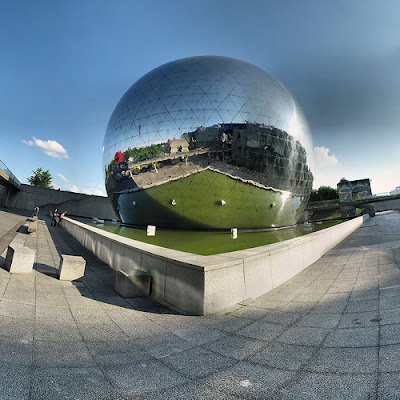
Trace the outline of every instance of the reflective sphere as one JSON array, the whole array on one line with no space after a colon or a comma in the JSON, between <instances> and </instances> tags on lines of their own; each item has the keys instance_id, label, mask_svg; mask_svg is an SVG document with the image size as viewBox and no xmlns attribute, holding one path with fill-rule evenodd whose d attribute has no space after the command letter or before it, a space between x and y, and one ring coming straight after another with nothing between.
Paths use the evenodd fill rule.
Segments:
<instances>
[{"instance_id":1,"label":"reflective sphere","mask_svg":"<svg viewBox=\"0 0 400 400\"><path fill-rule=\"evenodd\" d=\"M103 160L107 193L112 200L115 209L124 223L143 226L151 224L159 227L191 229L258 228L291 225L297 222L308 200L312 186L313 176L309 166L312 149L311 136L305 116L294 97L282 83L261 68L240 60L217 56L199 56L173 61L151 71L131 86L118 103L109 121L104 139Z\"/></svg>"}]
</instances>

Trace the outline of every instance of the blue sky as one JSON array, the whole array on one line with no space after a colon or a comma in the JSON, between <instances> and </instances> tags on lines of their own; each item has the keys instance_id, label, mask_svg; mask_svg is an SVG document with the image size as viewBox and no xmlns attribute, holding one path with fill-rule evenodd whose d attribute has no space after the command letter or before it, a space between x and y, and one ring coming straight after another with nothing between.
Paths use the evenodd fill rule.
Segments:
<instances>
[{"instance_id":1,"label":"blue sky","mask_svg":"<svg viewBox=\"0 0 400 400\"><path fill-rule=\"evenodd\" d=\"M101 162L102 144L107 123L116 104L127 89L145 73L166 62L189 56L210 54L234 57L253 63L272 73L288 87L300 102L309 120L316 149L315 187L326 184L334 187L341 177L349 179L371 178L373 193L389 191L400 185L400 153L399 138L400 116L400 3L396 1L343 0L261 1L209 0L109 1L96 0L64 1L4 1L0 2L0 158L24 184L35 168L49 169L58 188L94 194L105 194Z\"/></svg>"}]
</instances>

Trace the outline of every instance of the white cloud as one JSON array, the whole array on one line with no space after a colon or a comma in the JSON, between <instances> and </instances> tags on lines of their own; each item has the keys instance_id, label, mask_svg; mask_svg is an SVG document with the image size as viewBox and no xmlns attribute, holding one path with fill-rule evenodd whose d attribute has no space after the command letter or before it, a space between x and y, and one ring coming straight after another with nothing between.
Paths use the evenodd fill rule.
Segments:
<instances>
[{"instance_id":1,"label":"white cloud","mask_svg":"<svg viewBox=\"0 0 400 400\"><path fill-rule=\"evenodd\" d=\"M78 193L82 193L81 192L77 186L75 185L71 185L67 186L65 190Z\"/></svg>"},{"instance_id":2,"label":"white cloud","mask_svg":"<svg viewBox=\"0 0 400 400\"><path fill-rule=\"evenodd\" d=\"M44 153L50 157L61 159L62 158L69 158L67 152L63 146L56 141L50 140L44 141L33 137L32 136L33 140L28 141L22 140L22 143L32 147L36 147Z\"/></svg>"},{"instance_id":3,"label":"white cloud","mask_svg":"<svg viewBox=\"0 0 400 400\"><path fill-rule=\"evenodd\" d=\"M105 189L104 191L104 186L97 184L88 184L82 191L87 194L95 195L100 196L106 196Z\"/></svg>"},{"instance_id":4,"label":"white cloud","mask_svg":"<svg viewBox=\"0 0 400 400\"><path fill-rule=\"evenodd\" d=\"M68 183L69 181L66 177L59 173L57 173L57 177L58 175L64 182Z\"/></svg>"},{"instance_id":5,"label":"white cloud","mask_svg":"<svg viewBox=\"0 0 400 400\"><path fill-rule=\"evenodd\" d=\"M99 189L87 188L88 189L83 189L84 193L92 195L103 196L104 196L104 193L100 190Z\"/></svg>"},{"instance_id":6,"label":"white cloud","mask_svg":"<svg viewBox=\"0 0 400 400\"><path fill-rule=\"evenodd\" d=\"M330 149L323 146L319 147L315 147L315 157L317 162L319 166L323 168L326 167L330 167L334 166L338 164L338 161L335 155L329 155Z\"/></svg>"},{"instance_id":7,"label":"white cloud","mask_svg":"<svg viewBox=\"0 0 400 400\"><path fill-rule=\"evenodd\" d=\"M71 184L64 186L63 190L65 190L78 193L101 196L107 196L105 190L102 185L98 184L86 184L86 186L81 189L78 186Z\"/></svg>"}]
</instances>

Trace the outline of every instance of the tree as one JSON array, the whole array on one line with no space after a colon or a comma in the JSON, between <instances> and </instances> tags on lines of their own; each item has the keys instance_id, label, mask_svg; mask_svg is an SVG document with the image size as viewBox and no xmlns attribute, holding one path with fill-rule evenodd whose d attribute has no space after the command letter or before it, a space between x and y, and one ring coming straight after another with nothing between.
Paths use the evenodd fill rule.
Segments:
<instances>
[{"instance_id":1,"label":"tree","mask_svg":"<svg viewBox=\"0 0 400 400\"><path fill-rule=\"evenodd\" d=\"M329 186L321 186L320 188L316 190L314 189L312 190L309 201L312 202L330 200L337 199L339 198L337 190Z\"/></svg>"},{"instance_id":2,"label":"tree","mask_svg":"<svg viewBox=\"0 0 400 400\"><path fill-rule=\"evenodd\" d=\"M28 178L27 179L30 184L34 186L45 188L53 188L53 187L52 183L51 185L52 177L49 171L50 170L44 171L41 169L43 168L38 168L36 171L32 171L34 175L33 175Z\"/></svg>"},{"instance_id":3,"label":"tree","mask_svg":"<svg viewBox=\"0 0 400 400\"><path fill-rule=\"evenodd\" d=\"M318 190L318 192L321 198L321 200L329 200L338 199L339 197L337 190L329 186L321 186Z\"/></svg>"},{"instance_id":4,"label":"tree","mask_svg":"<svg viewBox=\"0 0 400 400\"><path fill-rule=\"evenodd\" d=\"M320 200L318 192L318 190L314 189L312 189L310 196L309 202L315 202Z\"/></svg>"}]
</instances>

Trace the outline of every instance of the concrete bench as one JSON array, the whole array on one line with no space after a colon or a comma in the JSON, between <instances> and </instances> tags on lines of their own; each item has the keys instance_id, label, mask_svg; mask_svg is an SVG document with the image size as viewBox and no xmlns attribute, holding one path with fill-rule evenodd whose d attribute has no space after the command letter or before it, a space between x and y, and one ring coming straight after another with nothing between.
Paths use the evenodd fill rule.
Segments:
<instances>
[{"instance_id":1,"label":"concrete bench","mask_svg":"<svg viewBox=\"0 0 400 400\"><path fill-rule=\"evenodd\" d=\"M61 257L60 263L58 271L59 280L68 281L72 281L80 278L84 276L85 270L86 262L84 258L80 256L64 255L64 253Z\"/></svg>"},{"instance_id":2,"label":"concrete bench","mask_svg":"<svg viewBox=\"0 0 400 400\"><path fill-rule=\"evenodd\" d=\"M11 243L8 247L5 262L5 269L11 273L31 273L35 259L35 250L25 247L21 244L17 243Z\"/></svg>"},{"instance_id":3,"label":"concrete bench","mask_svg":"<svg viewBox=\"0 0 400 400\"><path fill-rule=\"evenodd\" d=\"M144 271L139 270L135 270L129 274L121 270L117 270L116 272L114 289L121 297L127 298L144 297L149 296L150 292L151 280L151 275Z\"/></svg>"},{"instance_id":4,"label":"concrete bench","mask_svg":"<svg viewBox=\"0 0 400 400\"><path fill-rule=\"evenodd\" d=\"M37 231L37 221L34 221L30 222L30 223L28 227L28 233L32 233Z\"/></svg>"}]
</instances>

